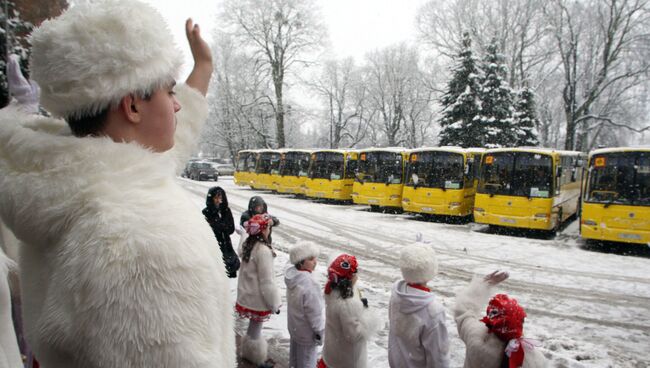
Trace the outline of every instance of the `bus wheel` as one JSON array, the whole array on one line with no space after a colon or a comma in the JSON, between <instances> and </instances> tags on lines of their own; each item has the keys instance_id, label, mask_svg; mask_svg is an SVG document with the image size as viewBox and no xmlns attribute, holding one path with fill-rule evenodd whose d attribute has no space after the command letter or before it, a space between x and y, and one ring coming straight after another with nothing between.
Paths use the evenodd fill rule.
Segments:
<instances>
[{"instance_id":1,"label":"bus wheel","mask_svg":"<svg viewBox=\"0 0 650 368\"><path fill-rule=\"evenodd\" d=\"M377 205L371 205L370 207L370 211L373 212L378 212L380 211L380 207Z\"/></svg>"}]
</instances>

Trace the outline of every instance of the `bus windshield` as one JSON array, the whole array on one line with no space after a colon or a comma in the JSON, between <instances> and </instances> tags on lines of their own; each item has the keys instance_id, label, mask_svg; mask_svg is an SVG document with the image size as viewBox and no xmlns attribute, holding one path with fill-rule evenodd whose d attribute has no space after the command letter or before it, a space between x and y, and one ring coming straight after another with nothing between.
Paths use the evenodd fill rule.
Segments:
<instances>
[{"instance_id":1,"label":"bus windshield","mask_svg":"<svg viewBox=\"0 0 650 368\"><path fill-rule=\"evenodd\" d=\"M268 153L264 152L266 153L261 153L259 157L259 161L256 169L256 173L261 174L276 174L279 172L280 154L278 153Z\"/></svg>"},{"instance_id":2,"label":"bus windshield","mask_svg":"<svg viewBox=\"0 0 650 368\"><path fill-rule=\"evenodd\" d=\"M237 171L248 172L254 172L256 163L255 160L255 153L249 152L243 152L238 154L238 158L236 163L236 167Z\"/></svg>"},{"instance_id":3,"label":"bus windshield","mask_svg":"<svg viewBox=\"0 0 650 368\"><path fill-rule=\"evenodd\" d=\"M552 197L553 170L552 157L545 154L522 152L498 152L486 154L483 161L478 191L480 193L516 196L547 198Z\"/></svg>"},{"instance_id":4,"label":"bus windshield","mask_svg":"<svg viewBox=\"0 0 650 368\"><path fill-rule=\"evenodd\" d=\"M333 152L317 152L312 154L312 158L308 176L312 179L320 179L339 180L343 178L344 172L344 158L343 153Z\"/></svg>"},{"instance_id":5,"label":"bus windshield","mask_svg":"<svg viewBox=\"0 0 650 368\"><path fill-rule=\"evenodd\" d=\"M449 189L459 189L463 188L463 176L464 170L463 161L463 155L459 153L449 152L430 151L432 152L422 152L412 153L409 165L407 186Z\"/></svg>"},{"instance_id":6,"label":"bus windshield","mask_svg":"<svg viewBox=\"0 0 650 368\"><path fill-rule=\"evenodd\" d=\"M398 184L402 183L403 168L401 153L389 152L380 152L365 152L361 153L358 162L358 171L356 177L357 181L361 182L394 184Z\"/></svg>"},{"instance_id":7,"label":"bus windshield","mask_svg":"<svg viewBox=\"0 0 650 368\"><path fill-rule=\"evenodd\" d=\"M650 152L621 152L596 155L591 159L589 170L589 177L588 188L586 192L586 201L595 203L635 205L650 206Z\"/></svg>"},{"instance_id":8,"label":"bus windshield","mask_svg":"<svg viewBox=\"0 0 650 368\"><path fill-rule=\"evenodd\" d=\"M289 152L285 154L285 158L281 162L279 171L281 176L289 176L306 177L308 174L310 154L306 152Z\"/></svg>"}]
</instances>

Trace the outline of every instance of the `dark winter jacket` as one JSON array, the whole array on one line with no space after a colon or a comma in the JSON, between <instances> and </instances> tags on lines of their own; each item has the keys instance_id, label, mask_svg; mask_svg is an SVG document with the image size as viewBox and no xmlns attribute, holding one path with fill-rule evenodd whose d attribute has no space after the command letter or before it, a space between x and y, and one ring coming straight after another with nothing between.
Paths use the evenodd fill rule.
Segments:
<instances>
[{"instance_id":1,"label":"dark winter jacket","mask_svg":"<svg viewBox=\"0 0 650 368\"><path fill-rule=\"evenodd\" d=\"M234 220L230 209L225 191L220 187L212 187L208 192L206 199L206 207L202 211L214 234L219 244L228 275L232 278L236 277L236 273L240 266L240 261L232 246L230 236L234 231ZM222 202L217 208L213 199L217 194L221 194Z\"/></svg>"},{"instance_id":2,"label":"dark winter jacket","mask_svg":"<svg viewBox=\"0 0 650 368\"><path fill-rule=\"evenodd\" d=\"M242 213L240 220L240 225L243 226L245 222L252 218L256 214L254 209L259 205L263 205L263 209L261 213L267 213L268 211L267 205L261 196L252 196L249 202L248 210ZM273 226L277 226L281 223L277 217L269 215L273 220Z\"/></svg>"}]
</instances>

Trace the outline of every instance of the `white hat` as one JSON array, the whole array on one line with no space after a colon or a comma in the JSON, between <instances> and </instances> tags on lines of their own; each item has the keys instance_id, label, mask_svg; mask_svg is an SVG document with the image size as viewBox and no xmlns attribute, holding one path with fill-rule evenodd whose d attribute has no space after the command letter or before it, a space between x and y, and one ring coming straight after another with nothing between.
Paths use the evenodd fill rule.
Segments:
<instances>
[{"instance_id":1,"label":"white hat","mask_svg":"<svg viewBox=\"0 0 650 368\"><path fill-rule=\"evenodd\" d=\"M297 244L289 250L290 260L291 264L297 264L303 261L312 257L318 257L320 251L319 247L315 244L310 242L302 242Z\"/></svg>"},{"instance_id":2,"label":"white hat","mask_svg":"<svg viewBox=\"0 0 650 368\"><path fill-rule=\"evenodd\" d=\"M182 62L182 54L173 41L173 37L161 15L151 6L136 0L114 0L110 1L98 1L74 6L58 17L44 22L32 35L31 77L42 86L41 105L55 116L65 118L91 116L117 103L126 95L137 92L150 92L172 81L177 75Z\"/></svg>"},{"instance_id":3,"label":"white hat","mask_svg":"<svg viewBox=\"0 0 650 368\"><path fill-rule=\"evenodd\" d=\"M401 251L399 264L404 280L410 283L425 283L433 279L438 272L438 268L436 254L432 247L423 243L417 243L404 247Z\"/></svg>"}]
</instances>

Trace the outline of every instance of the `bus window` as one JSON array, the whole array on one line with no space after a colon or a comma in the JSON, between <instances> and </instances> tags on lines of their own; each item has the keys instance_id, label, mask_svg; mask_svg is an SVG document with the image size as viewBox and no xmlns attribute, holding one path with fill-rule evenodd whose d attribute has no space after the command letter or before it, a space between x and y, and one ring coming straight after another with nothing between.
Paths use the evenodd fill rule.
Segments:
<instances>
[{"instance_id":1,"label":"bus window","mask_svg":"<svg viewBox=\"0 0 650 368\"><path fill-rule=\"evenodd\" d=\"M356 176L358 171L358 160L349 158L346 164L345 174L345 178L348 179L355 179Z\"/></svg>"},{"instance_id":2,"label":"bus window","mask_svg":"<svg viewBox=\"0 0 650 368\"><path fill-rule=\"evenodd\" d=\"M411 156L416 155L416 159L411 161L409 165L409 172L407 185L412 186L448 189L460 189L464 187L463 178L464 173L463 166L463 155L456 153L431 151L433 152L420 152ZM417 178L417 183L415 183L415 178Z\"/></svg>"},{"instance_id":3,"label":"bus window","mask_svg":"<svg viewBox=\"0 0 650 368\"><path fill-rule=\"evenodd\" d=\"M342 153L330 152L314 152L309 172L309 177L313 179L321 179L338 180L342 178L344 173L344 158Z\"/></svg>"},{"instance_id":4,"label":"bus window","mask_svg":"<svg viewBox=\"0 0 650 368\"><path fill-rule=\"evenodd\" d=\"M270 174L274 175L278 175L279 173L280 168L281 156L280 154L272 154L270 158L269 170Z\"/></svg>"},{"instance_id":5,"label":"bus window","mask_svg":"<svg viewBox=\"0 0 650 368\"><path fill-rule=\"evenodd\" d=\"M485 156L482 168L481 182L479 186L479 193L545 198L552 198L552 185L554 177L551 156L536 153L518 152L516 153L491 153Z\"/></svg>"},{"instance_id":6,"label":"bus window","mask_svg":"<svg viewBox=\"0 0 650 368\"><path fill-rule=\"evenodd\" d=\"M646 205L650 205L650 194L648 190L650 183L650 159L647 155L631 152L624 152L594 156L590 163L590 179L588 184L587 197L588 202L611 204Z\"/></svg>"},{"instance_id":7,"label":"bus window","mask_svg":"<svg viewBox=\"0 0 650 368\"><path fill-rule=\"evenodd\" d=\"M309 159L309 153L303 152L289 152L285 154L285 158L282 162L280 169L280 176L294 176L305 177L308 175Z\"/></svg>"},{"instance_id":8,"label":"bus window","mask_svg":"<svg viewBox=\"0 0 650 368\"><path fill-rule=\"evenodd\" d=\"M249 172L255 172L256 164L256 155L252 153L247 153L245 157L244 162L245 168L244 166L244 171Z\"/></svg>"},{"instance_id":9,"label":"bus window","mask_svg":"<svg viewBox=\"0 0 650 368\"><path fill-rule=\"evenodd\" d=\"M400 153L386 152L364 152L366 153L361 153L358 165L359 171L358 179L363 182L398 184L402 183L402 175L403 171L402 166L402 156Z\"/></svg>"}]
</instances>

